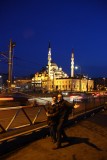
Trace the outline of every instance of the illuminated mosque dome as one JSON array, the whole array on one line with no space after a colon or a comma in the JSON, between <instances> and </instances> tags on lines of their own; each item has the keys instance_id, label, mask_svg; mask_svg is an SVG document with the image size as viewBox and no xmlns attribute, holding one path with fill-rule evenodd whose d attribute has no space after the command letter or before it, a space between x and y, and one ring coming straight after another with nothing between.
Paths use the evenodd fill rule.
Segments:
<instances>
[{"instance_id":1,"label":"illuminated mosque dome","mask_svg":"<svg viewBox=\"0 0 107 160\"><path fill-rule=\"evenodd\" d=\"M48 65L47 66L48 74L50 78L50 79L57 78L68 78L68 75L63 71L61 67L58 67L58 65L52 61L50 49L49 47L48 58Z\"/></svg>"}]
</instances>

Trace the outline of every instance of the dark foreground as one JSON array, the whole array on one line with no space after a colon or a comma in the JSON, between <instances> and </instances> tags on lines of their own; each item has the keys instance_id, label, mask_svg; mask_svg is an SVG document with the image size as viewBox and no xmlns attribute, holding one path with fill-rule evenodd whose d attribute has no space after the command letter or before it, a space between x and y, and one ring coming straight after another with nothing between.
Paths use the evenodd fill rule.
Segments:
<instances>
[{"instance_id":1,"label":"dark foreground","mask_svg":"<svg viewBox=\"0 0 107 160\"><path fill-rule=\"evenodd\" d=\"M102 112L98 113L92 117L86 119L76 123L76 124L66 129L66 133L67 133L69 137L68 141L63 140L62 147L62 148L55 150L52 149L53 145L51 141L49 136L45 137L43 137L43 133L35 132L37 133L34 132L28 135L22 136L16 139L6 142L3 143L5 144L0 144L0 154L1 152L0 160L107 160L107 110ZM48 131L44 130L44 134Z\"/></svg>"}]
</instances>

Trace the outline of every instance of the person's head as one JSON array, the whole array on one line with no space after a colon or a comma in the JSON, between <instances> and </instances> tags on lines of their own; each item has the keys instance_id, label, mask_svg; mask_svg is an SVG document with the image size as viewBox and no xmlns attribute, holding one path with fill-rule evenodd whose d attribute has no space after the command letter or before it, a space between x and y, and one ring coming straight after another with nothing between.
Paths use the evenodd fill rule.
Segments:
<instances>
[{"instance_id":1,"label":"person's head","mask_svg":"<svg viewBox=\"0 0 107 160\"><path fill-rule=\"evenodd\" d=\"M58 101L61 101L63 99L63 95L60 93L57 95Z\"/></svg>"},{"instance_id":2,"label":"person's head","mask_svg":"<svg viewBox=\"0 0 107 160\"><path fill-rule=\"evenodd\" d=\"M53 102L57 102L57 95L52 95L52 100Z\"/></svg>"}]
</instances>

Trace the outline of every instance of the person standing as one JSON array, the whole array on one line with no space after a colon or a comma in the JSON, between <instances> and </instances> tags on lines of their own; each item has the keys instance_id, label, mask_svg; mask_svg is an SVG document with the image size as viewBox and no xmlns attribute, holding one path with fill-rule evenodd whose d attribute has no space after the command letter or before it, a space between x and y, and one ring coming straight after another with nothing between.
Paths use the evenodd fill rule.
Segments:
<instances>
[{"instance_id":1,"label":"person standing","mask_svg":"<svg viewBox=\"0 0 107 160\"><path fill-rule=\"evenodd\" d=\"M80 105L75 105L70 103L67 101L63 99L63 95L62 94L58 94L57 96L58 100L57 102L58 108L58 116L56 129L57 139L56 146L52 149L56 149L61 148L62 135L66 137L67 137L64 131L64 125L67 123L69 115L72 111L74 108L78 108L79 106Z\"/></svg>"},{"instance_id":2,"label":"person standing","mask_svg":"<svg viewBox=\"0 0 107 160\"><path fill-rule=\"evenodd\" d=\"M58 120L58 114L59 110L57 100L57 96L55 95L52 96L52 101L47 108L46 114L47 116L47 123L49 127L50 133L50 135L52 139L53 143L56 143L57 140L56 135L56 128Z\"/></svg>"}]
</instances>

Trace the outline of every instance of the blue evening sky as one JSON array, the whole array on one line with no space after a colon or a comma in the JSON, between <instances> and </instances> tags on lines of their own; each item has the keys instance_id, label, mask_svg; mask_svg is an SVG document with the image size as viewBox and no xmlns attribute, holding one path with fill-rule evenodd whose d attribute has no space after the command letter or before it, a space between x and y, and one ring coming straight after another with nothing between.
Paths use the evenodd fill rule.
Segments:
<instances>
[{"instance_id":1,"label":"blue evening sky","mask_svg":"<svg viewBox=\"0 0 107 160\"><path fill-rule=\"evenodd\" d=\"M52 51L52 58L55 63L60 67L61 66L66 73L70 75L70 61L72 48L74 48L75 60L75 65L81 66L81 72L91 77L107 77L107 0L1 0L0 3L0 52L8 53L9 40L11 39L16 42L16 46L14 49L14 61L13 70L14 76L19 76L33 74L38 71L47 64L48 46L50 40ZM0 73L7 73L7 63L5 59L0 56ZM76 73L80 71L78 70Z\"/></svg>"}]
</instances>

